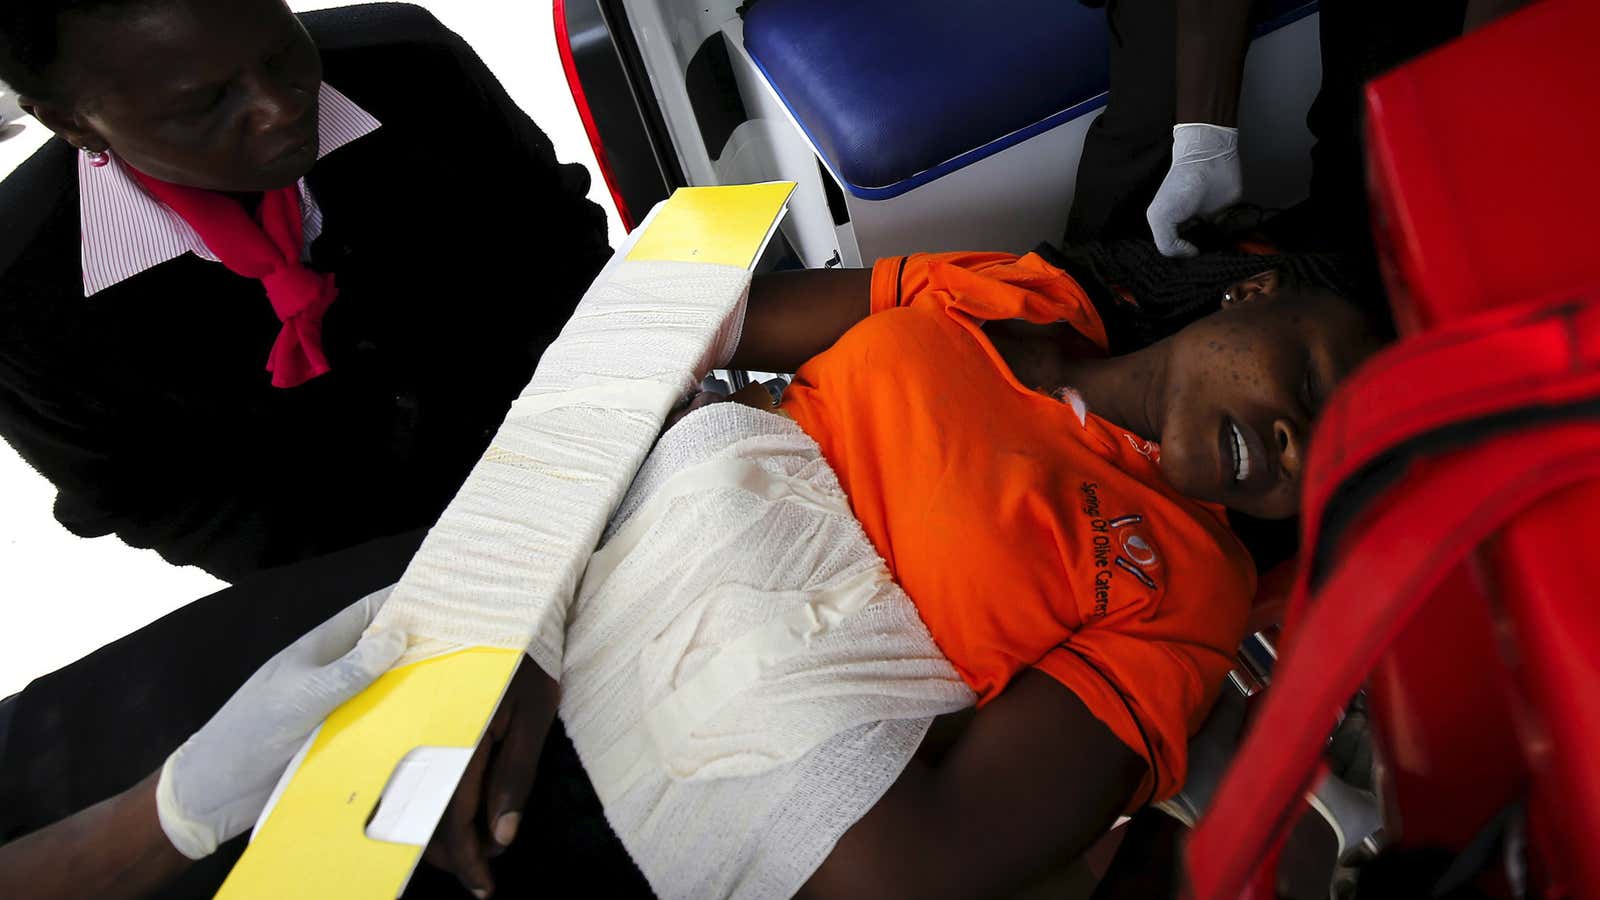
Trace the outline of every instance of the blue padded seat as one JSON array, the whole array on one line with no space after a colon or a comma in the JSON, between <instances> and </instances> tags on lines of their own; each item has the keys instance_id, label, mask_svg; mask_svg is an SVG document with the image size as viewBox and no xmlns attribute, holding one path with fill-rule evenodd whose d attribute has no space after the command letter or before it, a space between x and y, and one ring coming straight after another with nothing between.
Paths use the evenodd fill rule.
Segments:
<instances>
[{"instance_id":1,"label":"blue padded seat","mask_svg":"<svg viewBox=\"0 0 1600 900\"><path fill-rule=\"evenodd\" d=\"M853 195L872 201L891 198L1094 110L1106 103L1110 38L1103 10L1066 0L760 0L746 15L743 40L749 53L835 175ZM1258 33L1280 27L1315 10L1315 0L1260 0Z\"/></svg>"}]
</instances>

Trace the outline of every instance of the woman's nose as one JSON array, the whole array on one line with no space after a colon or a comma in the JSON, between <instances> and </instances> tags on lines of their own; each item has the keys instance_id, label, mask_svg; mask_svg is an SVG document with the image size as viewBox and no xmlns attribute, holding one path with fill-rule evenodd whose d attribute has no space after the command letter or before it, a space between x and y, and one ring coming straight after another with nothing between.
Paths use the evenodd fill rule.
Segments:
<instances>
[{"instance_id":1,"label":"woman's nose","mask_svg":"<svg viewBox=\"0 0 1600 900\"><path fill-rule=\"evenodd\" d=\"M251 113L251 128L255 133L266 134L293 125L301 120L308 110L313 98L311 92L281 79L270 77L258 77L254 92L254 101Z\"/></svg>"},{"instance_id":2,"label":"woman's nose","mask_svg":"<svg viewBox=\"0 0 1600 900\"><path fill-rule=\"evenodd\" d=\"M1300 474L1305 446L1305 433L1300 425L1288 418L1278 418L1273 425L1274 437L1276 441L1280 467L1287 478L1297 481Z\"/></svg>"}]
</instances>

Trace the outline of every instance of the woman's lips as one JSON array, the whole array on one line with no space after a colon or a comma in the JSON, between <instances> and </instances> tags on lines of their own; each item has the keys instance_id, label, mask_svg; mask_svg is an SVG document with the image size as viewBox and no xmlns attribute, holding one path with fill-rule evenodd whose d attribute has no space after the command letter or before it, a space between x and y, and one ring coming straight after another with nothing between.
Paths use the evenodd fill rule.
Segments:
<instances>
[{"instance_id":1,"label":"woman's lips","mask_svg":"<svg viewBox=\"0 0 1600 900\"><path fill-rule=\"evenodd\" d=\"M1252 460L1247 441L1236 422L1232 422L1231 429L1235 456L1234 477L1235 481L1242 482L1248 479L1251 471Z\"/></svg>"},{"instance_id":2,"label":"woman's lips","mask_svg":"<svg viewBox=\"0 0 1600 900\"><path fill-rule=\"evenodd\" d=\"M317 144L319 139L318 122L318 114L314 110L285 130L288 136L269 154L265 158L262 167L267 168L277 165L302 154Z\"/></svg>"},{"instance_id":3,"label":"woman's lips","mask_svg":"<svg viewBox=\"0 0 1600 900\"><path fill-rule=\"evenodd\" d=\"M1267 460L1265 449L1256 431L1247 424L1242 423L1224 414L1218 434L1219 460L1219 473L1222 483L1229 487L1241 487L1260 480L1260 474L1265 471Z\"/></svg>"},{"instance_id":4,"label":"woman's lips","mask_svg":"<svg viewBox=\"0 0 1600 900\"><path fill-rule=\"evenodd\" d=\"M305 152L311 147L316 138L314 134L309 137L300 139L284 147L269 157L262 167L270 167L280 164Z\"/></svg>"}]
</instances>

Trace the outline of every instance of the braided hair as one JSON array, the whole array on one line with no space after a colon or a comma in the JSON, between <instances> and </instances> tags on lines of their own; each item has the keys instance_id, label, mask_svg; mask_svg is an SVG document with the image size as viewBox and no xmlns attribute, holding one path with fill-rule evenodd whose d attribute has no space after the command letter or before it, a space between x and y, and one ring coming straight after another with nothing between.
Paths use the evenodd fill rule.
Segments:
<instances>
[{"instance_id":1,"label":"braided hair","mask_svg":"<svg viewBox=\"0 0 1600 900\"><path fill-rule=\"evenodd\" d=\"M154 0L0 0L0 80L19 93L38 97L51 96L51 86L47 80L47 69L57 61L60 50L61 19L70 14L102 15L149 3Z\"/></svg>"},{"instance_id":2,"label":"braided hair","mask_svg":"<svg viewBox=\"0 0 1600 900\"><path fill-rule=\"evenodd\" d=\"M1192 258L1166 258L1148 241L1122 240L1082 244L1059 252L1070 271L1084 281L1106 325L1114 355L1152 344L1220 308L1222 293L1232 283L1272 269L1290 284L1323 288L1349 300L1369 314L1373 312L1373 301L1380 298L1373 278L1348 256L1319 253L1257 254L1235 251L1208 252Z\"/></svg>"}]
</instances>

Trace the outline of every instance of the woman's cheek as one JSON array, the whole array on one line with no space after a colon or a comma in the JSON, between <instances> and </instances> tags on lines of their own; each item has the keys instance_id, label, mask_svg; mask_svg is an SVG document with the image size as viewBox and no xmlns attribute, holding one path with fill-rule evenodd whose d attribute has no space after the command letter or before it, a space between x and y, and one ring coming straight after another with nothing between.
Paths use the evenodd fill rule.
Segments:
<instances>
[{"instance_id":1,"label":"woman's cheek","mask_svg":"<svg viewBox=\"0 0 1600 900\"><path fill-rule=\"evenodd\" d=\"M1162 444L1162 451L1159 465L1163 475L1174 488L1184 495L1203 500L1218 501L1215 479L1206 477L1204 455L1198 452L1191 438L1192 428L1169 429L1174 435Z\"/></svg>"}]
</instances>

